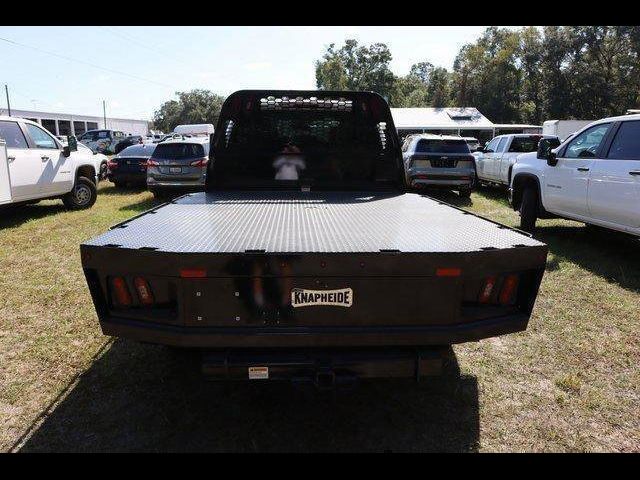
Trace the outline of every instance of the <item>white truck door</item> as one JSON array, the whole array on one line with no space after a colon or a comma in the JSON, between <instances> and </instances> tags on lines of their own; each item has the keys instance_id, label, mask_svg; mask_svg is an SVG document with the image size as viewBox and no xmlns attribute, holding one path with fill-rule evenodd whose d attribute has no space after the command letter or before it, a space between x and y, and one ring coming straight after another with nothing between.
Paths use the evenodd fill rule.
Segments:
<instances>
[{"instance_id":1,"label":"white truck door","mask_svg":"<svg viewBox=\"0 0 640 480\"><path fill-rule=\"evenodd\" d=\"M494 181L500 181L500 168L502 159L508 149L512 137L502 137L496 149L496 152L493 154L492 159L489 165L489 173Z\"/></svg>"},{"instance_id":2,"label":"white truck door","mask_svg":"<svg viewBox=\"0 0 640 480\"><path fill-rule=\"evenodd\" d=\"M476 168L477 174L479 179L484 180L492 180L493 178L491 175L491 168L493 160L500 138L493 138L487 145L485 149L476 161Z\"/></svg>"},{"instance_id":3,"label":"white truck door","mask_svg":"<svg viewBox=\"0 0 640 480\"><path fill-rule=\"evenodd\" d=\"M0 123L0 137L5 140L7 148L7 160L11 189L11 193L12 201L17 201L35 198L41 195L41 186L42 162L38 155L30 149L25 136L20 126L17 121L7 120L2 120Z\"/></svg>"},{"instance_id":4,"label":"white truck door","mask_svg":"<svg viewBox=\"0 0 640 480\"><path fill-rule=\"evenodd\" d=\"M12 198L11 193L11 187L9 175L9 171L7 155L6 144L4 140L0 137L0 205L10 203Z\"/></svg>"},{"instance_id":5,"label":"white truck door","mask_svg":"<svg viewBox=\"0 0 640 480\"><path fill-rule=\"evenodd\" d=\"M606 158L595 160L591 175L588 198L591 217L597 220L616 224L625 227L640 228L640 121L626 121L621 123L608 151Z\"/></svg>"},{"instance_id":6,"label":"white truck door","mask_svg":"<svg viewBox=\"0 0 640 480\"><path fill-rule=\"evenodd\" d=\"M589 217L589 213L587 199L591 170L597 157L600 153L601 146L611 126L610 122L593 126L573 138L566 147L562 148L559 152L556 166L545 166L543 183L545 208L553 213L561 214L571 217Z\"/></svg>"},{"instance_id":7,"label":"white truck door","mask_svg":"<svg viewBox=\"0 0 640 480\"><path fill-rule=\"evenodd\" d=\"M44 194L50 195L66 193L72 189L73 180L72 169L71 167L72 163L71 157L67 158L62 154L62 148L51 135L45 130L38 126L30 124L25 124L27 132L35 147L31 149L38 155L42 163L41 187Z\"/></svg>"}]
</instances>

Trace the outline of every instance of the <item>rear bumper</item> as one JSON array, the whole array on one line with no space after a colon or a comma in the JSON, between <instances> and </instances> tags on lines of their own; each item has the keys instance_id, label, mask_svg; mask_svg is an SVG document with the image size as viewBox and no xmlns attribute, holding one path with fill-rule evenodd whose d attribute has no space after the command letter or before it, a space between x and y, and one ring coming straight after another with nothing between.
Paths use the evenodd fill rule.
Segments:
<instances>
[{"instance_id":1,"label":"rear bumper","mask_svg":"<svg viewBox=\"0 0 640 480\"><path fill-rule=\"evenodd\" d=\"M113 317L108 317L100 322L103 334L151 343L192 348L280 348L303 347L372 347L445 345L479 340L485 338L526 330L529 316L525 314L515 314L497 318L458 324L437 326L363 327L190 327L163 324Z\"/></svg>"},{"instance_id":2,"label":"rear bumper","mask_svg":"<svg viewBox=\"0 0 640 480\"><path fill-rule=\"evenodd\" d=\"M114 183L117 182L126 182L140 184L146 184L146 173L143 172L139 173L123 173L109 172L107 175L108 180Z\"/></svg>"},{"instance_id":3,"label":"rear bumper","mask_svg":"<svg viewBox=\"0 0 640 480\"><path fill-rule=\"evenodd\" d=\"M195 181L191 180L186 180L182 181L178 179L170 180L159 180L151 177L147 177L147 184L150 190L159 189L181 189L202 190L205 185L205 177Z\"/></svg>"},{"instance_id":4,"label":"rear bumper","mask_svg":"<svg viewBox=\"0 0 640 480\"><path fill-rule=\"evenodd\" d=\"M446 187L458 187L469 188L473 185L475 174L474 169L410 169L407 174L410 186L415 187L437 186Z\"/></svg>"}]
</instances>

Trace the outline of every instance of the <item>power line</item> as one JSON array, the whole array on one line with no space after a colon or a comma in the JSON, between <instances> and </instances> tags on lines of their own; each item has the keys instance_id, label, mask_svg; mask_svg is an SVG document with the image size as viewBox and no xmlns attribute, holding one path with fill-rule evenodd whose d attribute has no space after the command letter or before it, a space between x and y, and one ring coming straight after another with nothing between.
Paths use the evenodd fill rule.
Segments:
<instances>
[{"instance_id":1,"label":"power line","mask_svg":"<svg viewBox=\"0 0 640 480\"><path fill-rule=\"evenodd\" d=\"M171 56L157 50L147 45L142 42L137 40L128 34L118 31L112 28L100 26L100 28L110 33L118 36L128 42L131 42L157 55L162 56L169 59L173 61L177 61L187 66L191 66L188 63L176 57Z\"/></svg>"},{"instance_id":2,"label":"power line","mask_svg":"<svg viewBox=\"0 0 640 480\"><path fill-rule=\"evenodd\" d=\"M0 37L0 40L13 45L34 50L46 54L50 55L70 61L90 66L94 68L129 77L141 81L152 83L161 86L173 89L177 89L177 87L166 84L134 75L93 64L89 62L69 57L28 45L23 44L6 38Z\"/></svg>"}]
</instances>

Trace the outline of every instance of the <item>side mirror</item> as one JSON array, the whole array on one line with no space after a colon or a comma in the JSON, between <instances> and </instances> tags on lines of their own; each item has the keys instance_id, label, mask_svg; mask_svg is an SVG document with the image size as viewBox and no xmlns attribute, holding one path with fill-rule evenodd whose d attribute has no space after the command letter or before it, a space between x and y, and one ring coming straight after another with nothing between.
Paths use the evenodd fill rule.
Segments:
<instances>
[{"instance_id":1,"label":"side mirror","mask_svg":"<svg viewBox=\"0 0 640 480\"><path fill-rule=\"evenodd\" d=\"M67 144L70 150L70 152L76 151L78 150L77 143L77 139L75 136L71 135L66 137L67 139Z\"/></svg>"},{"instance_id":2,"label":"side mirror","mask_svg":"<svg viewBox=\"0 0 640 480\"><path fill-rule=\"evenodd\" d=\"M557 157L553 150L554 148L558 147L560 143L558 139L554 138L543 138L538 142L537 157L539 159L546 160L548 165L553 166L557 165Z\"/></svg>"},{"instance_id":3,"label":"side mirror","mask_svg":"<svg viewBox=\"0 0 640 480\"><path fill-rule=\"evenodd\" d=\"M67 145L65 146L63 146L63 151L62 149L63 155L64 157L68 157L71 155L71 151L69 146Z\"/></svg>"}]
</instances>

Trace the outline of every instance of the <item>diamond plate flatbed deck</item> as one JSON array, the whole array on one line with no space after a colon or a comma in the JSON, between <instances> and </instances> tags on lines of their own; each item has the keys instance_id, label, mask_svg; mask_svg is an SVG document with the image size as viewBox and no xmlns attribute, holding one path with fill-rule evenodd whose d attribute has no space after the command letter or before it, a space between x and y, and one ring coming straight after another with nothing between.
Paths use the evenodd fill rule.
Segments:
<instances>
[{"instance_id":1,"label":"diamond plate flatbed deck","mask_svg":"<svg viewBox=\"0 0 640 480\"><path fill-rule=\"evenodd\" d=\"M269 253L367 253L383 251L416 252L465 252L544 245L527 235L417 193L357 192L309 192L219 191L189 194L115 226L107 232L84 243L93 246L116 246L127 249L150 249L163 252L235 253L262 251Z\"/></svg>"}]
</instances>

